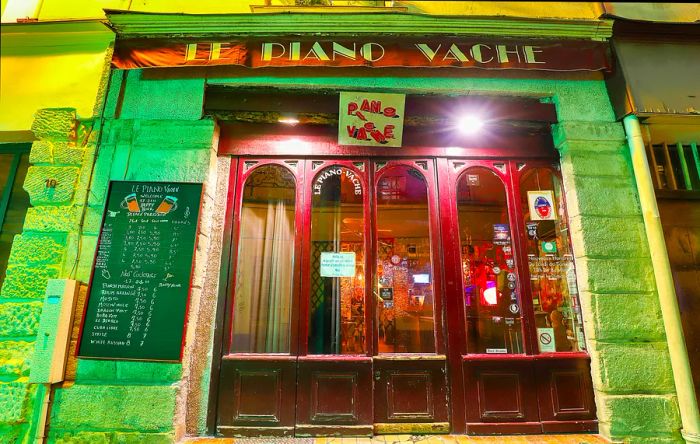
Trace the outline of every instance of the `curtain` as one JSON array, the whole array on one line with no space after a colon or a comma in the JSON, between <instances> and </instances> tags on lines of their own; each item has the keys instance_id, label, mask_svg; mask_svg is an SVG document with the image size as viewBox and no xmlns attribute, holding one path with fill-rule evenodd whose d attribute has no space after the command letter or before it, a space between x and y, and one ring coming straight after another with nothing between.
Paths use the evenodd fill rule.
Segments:
<instances>
[{"instance_id":1,"label":"curtain","mask_svg":"<svg viewBox=\"0 0 700 444\"><path fill-rule=\"evenodd\" d=\"M271 199L264 203L244 203L242 208L235 299L233 325L233 334L232 352L281 353L289 352L290 340L290 313L293 289L294 239L294 206L281 199Z\"/></svg>"}]
</instances>

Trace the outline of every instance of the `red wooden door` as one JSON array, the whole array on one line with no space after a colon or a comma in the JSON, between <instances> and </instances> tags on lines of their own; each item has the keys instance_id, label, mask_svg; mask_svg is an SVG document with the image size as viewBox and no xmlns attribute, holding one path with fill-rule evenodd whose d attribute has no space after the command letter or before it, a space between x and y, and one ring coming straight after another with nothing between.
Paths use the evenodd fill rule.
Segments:
<instances>
[{"instance_id":1,"label":"red wooden door","mask_svg":"<svg viewBox=\"0 0 700 444\"><path fill-rule=\"evenodd\" d=\"M298 209L303 205L304 165L302 160L248 159L242 158L233 165L230 186L229 213L232 218L232 251L228 301L225 319L226 330L220 372L217 430L224 435L293 435L295 426L297 371L300 274L303 212Z\"/></svg>"},{"instance_id":2,"label":"red wooden door","mask_svg":"<svg viewBox=\"0 0 700 444\"><path fill-rule=\"evenodd\" d=\"M300 303L300 341L298 365L296 435L370 435L372 431L372 400L371 315L370 280L368 276L370 249L370 213L369 164L367 160L307 159L305 164L307 181L304 191L304 211L302 273L302 297Z\"/></svg>"},{"instance_id":3,"label":"red wooden door","mask_svg":"<svg viewBox=\"0 0 700 444\"><path fill-rule=\"evenodd\" d=\"M443 291L439 215L434 159L411 160L376 160L372 162L375 198L373 203L374 285L374 409L375 431L379 433L412 430L418 432L445 432L449 430L445 346L442 324L442 297Z\"/></svg>"},{"instance_id":4,"label":"red wooden door","mask_svg":"<svg viewBox=\"0 0 700 444\"><path fill-rule=\"evenodd\" d=\"M561 276L573 270L573 257L570 253L564 204L550 162L450 159L440 164L441 177L449 178L441 187L446 214L443 218L446 258L447 304L451 374L453 430L457 432L477 433L533 433L555 431L594 430L596 425L587 355L581 334L572 339L574 326L580 326L580 311L577 304L575 284ZM532 189L551 191L558 205L551 211L562 212L556 220L532 221L527 200ZM541 332L556 337L558 347L550 351L538 343ZM548 268L554 275L543 277L532 273L541 273L542 268ZM566 290L566 303L552 298ZM562 324L556 335L553 320ZM543 248L553 249L544 255ZM565 331L564 322L572 329Z\"/></svg>"}]
</instances>

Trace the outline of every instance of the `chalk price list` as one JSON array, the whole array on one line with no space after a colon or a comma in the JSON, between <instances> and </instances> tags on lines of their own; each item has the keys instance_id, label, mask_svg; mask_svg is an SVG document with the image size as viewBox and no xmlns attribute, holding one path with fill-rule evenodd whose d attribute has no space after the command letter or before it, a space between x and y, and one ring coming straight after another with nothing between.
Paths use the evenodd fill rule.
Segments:
<instances>
[{"instance_id":1,"label":"chalk price list","mask_svg":"<svg viewBox=\"0 0 700 444\"><path fill-rule=\"evenodd\" d=\"M163 331L168 329L168 324L177 320L179 313L170 313L179 301L186 302L196 226L196 216L187 206L176 212L177 205L164 205L165 202L177 202L177 197L169 196L167 192L136 193L128 195L117 209L108 208L103 224L93 277L90 304L88 308L80 353L87 349L87 356L95 356L94 350L103 349L115 354L115 349L124 350L116 353L120 357L141 359L139 349L163 349ZM190 264L183 268L183 250L187 253L189 248Z\"/></svg>"}]
</instances>

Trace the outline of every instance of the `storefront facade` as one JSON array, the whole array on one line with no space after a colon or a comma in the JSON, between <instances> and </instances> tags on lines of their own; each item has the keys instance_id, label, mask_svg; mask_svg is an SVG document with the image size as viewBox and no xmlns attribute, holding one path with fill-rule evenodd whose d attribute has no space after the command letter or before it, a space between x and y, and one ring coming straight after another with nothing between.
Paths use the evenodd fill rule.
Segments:
<instances>
[{"instance_id":1,"label":"storefront facade","mask_svg":"<svg viewBox=\"0 0 700 444\"><path fill-rule=\"evenodd\" d=\"M595 432L617 439L680 440L680 425L669 359L637 194L626 151L624 128L616 119L603 80L611 22L439 17L403 15L400 10L383 23L386 43L364 24L376 19L371 13L189 16L114 12L107 15L118 36L84 222L75 227L79 243L76 279L87 284L93 271L95 245L110 181L197 182L203 187L181 359L174 363L75 358L88 287L78 297L67 381L54 386L48 422L49 440L144 439L170 441L187 435L306 436L334 434L427 433L481 434ZM339 132L362 140L358 129L340 125L343 112L400 117L367 145L339 142ZM391 66L323 66L324 55L363 56L358 65L379 62L376 51L407 46L416 50L416 60L403 55ZM252 61L272 62L288 52L284 66L230 64L213 55L226 56L236 42ZM487 118L480 133L461 134L459 118L471 114ZM148 52L179 46L186 67ZM544 63L549 46L559 51L547 68L517 65ZM298 23L312 23L319 35L299 34ZM427 67L432 56L453 67ZM500 66L472 67L480 59ZM369 101L361 100L344 102L349 92ZM405 108L390 106L398 96ZM260 32L274 23L274 34Z\"/></svg>"}]
</instances>

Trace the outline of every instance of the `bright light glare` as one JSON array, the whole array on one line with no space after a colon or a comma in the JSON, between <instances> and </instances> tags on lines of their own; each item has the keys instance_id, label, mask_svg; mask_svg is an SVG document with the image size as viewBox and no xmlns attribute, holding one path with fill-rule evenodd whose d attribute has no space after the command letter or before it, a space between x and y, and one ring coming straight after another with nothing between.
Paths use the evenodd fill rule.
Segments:
<instances>
[{"instance_id":1,"label":"bright light glare","mask_svg":"<svg viewBox=\"0 0 700 444\"><path fill-rule=\"evenodd\" d=\"M474 134L478 132L483 126L484 122L482 118L476 115L465 115L459 119L458 124L458 128L462 134Z\"/></svg>"},{"instance_id":2,"label":"bright light glare","mask_svg":"<svg viewBox=\"0 0 700 444\"><path fill-rule=\"evenodd\" d=\"M278 119L278 122L281 123L289 125L296 125L300 123L300 122L298 119L290 117L282 117Z\"/></svg>"}]
</instances>

